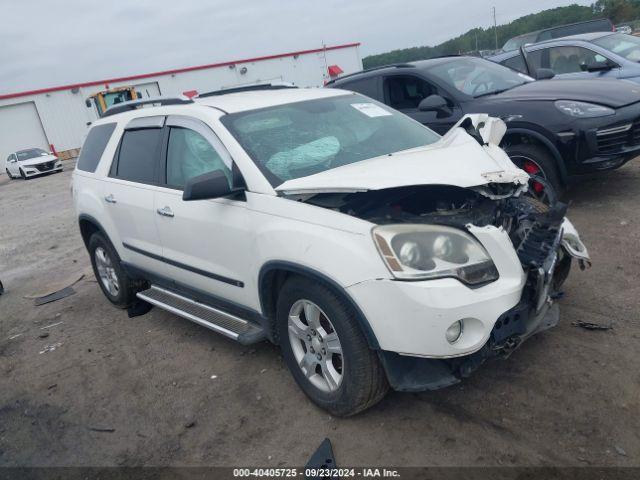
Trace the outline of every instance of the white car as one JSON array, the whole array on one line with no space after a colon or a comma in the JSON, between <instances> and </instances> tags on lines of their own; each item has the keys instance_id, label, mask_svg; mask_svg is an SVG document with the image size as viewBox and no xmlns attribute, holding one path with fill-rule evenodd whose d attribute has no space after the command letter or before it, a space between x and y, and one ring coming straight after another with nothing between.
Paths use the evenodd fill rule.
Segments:
<instances>
[{"instance_id":1,"label":"white car","mask_svg":"<svg viewBox=\"0 0 640 480\"><path fill-rule=\"evenodd\" d=\"M31 148L11 153L6 160L6 173L10 179L19 178L27 179L36 176L49 173L62 172L63 168L61 161L54 155L39 148Z\"/></svg>"},{"instance_id":2,"label":"white car","mask_svg":"<svg viewBox=\"0 0 640 480\"><path fill-rule=\"evenodd\" d=\"M549 206L527 195L529 177L497 146L505 130L504 122L482 115L467 116L443 138L406 116L359 94L335 89L266 88L224 93L190 101L174 99L134 102L113 107L90 130L74 172L72 188L80 227L100 288L111 302L137 316L156 305L245 344L267 339L280 345L285 360L299 386L315 403L336 415L351 415L376 403L390 387L403 391L434 390L458 382L490 356L507 355L527 337L558 323L558 290L569 272L572 256L588 263L588 253L560 203ZM161 106L135 108L155 101Z\"/></svg>"}]
</instances>

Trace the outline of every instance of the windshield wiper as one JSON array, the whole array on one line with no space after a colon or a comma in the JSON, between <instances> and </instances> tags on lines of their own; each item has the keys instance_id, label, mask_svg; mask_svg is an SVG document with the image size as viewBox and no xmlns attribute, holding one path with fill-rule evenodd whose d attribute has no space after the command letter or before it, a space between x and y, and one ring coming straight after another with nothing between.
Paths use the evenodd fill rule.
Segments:
<instances>
[{"instance_id":1,"label":"windshield wiper","mask_svg":"<svg viewBox=\"0 0 640 480\"><path fill-rule=\"evenodd\" d=\"M491 95L496 95L507 91L516 87L508 87L510 88L506 88L493 91L484 93L476 96L474 96L474 98L478 98Z\"/></svg>"}]
</instances>

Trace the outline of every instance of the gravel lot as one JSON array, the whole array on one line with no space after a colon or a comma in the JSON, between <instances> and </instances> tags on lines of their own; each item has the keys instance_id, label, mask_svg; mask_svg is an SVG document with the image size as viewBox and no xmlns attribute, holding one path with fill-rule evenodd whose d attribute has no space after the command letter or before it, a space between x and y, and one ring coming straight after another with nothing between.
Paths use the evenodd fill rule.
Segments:
<instances>
[{"instance_id":1,"label":"gravel lot","mask_svg":"<svg viewBox=\"0 0 640 480\"><path fill-rule=\"evenodd\" d=\"M593 269L583 272L575 268L565 288L560 326L527 341L509 360L489 363L460 385L444 390L419 394L390 393L378 406L351 419L333 418L310 403L296 386L280 358L277 347L264 343L248 348L158 309L134 320L107 303L91 274L73 286L77 294L40 307L25 296L88 270L89 260L77 230L69 189L71 163L64 173L26 181L11 181L0 175L0 277L7 291L0 298L0 466L226 465L302 466L325 437L332 439L338 465L474 465L640 466L640 160L619 170L588 179L569 190L570 216L592 254ZM613 325L610 331L589 331L571 325L578 320Z\"/></svg>"}]
</instances>

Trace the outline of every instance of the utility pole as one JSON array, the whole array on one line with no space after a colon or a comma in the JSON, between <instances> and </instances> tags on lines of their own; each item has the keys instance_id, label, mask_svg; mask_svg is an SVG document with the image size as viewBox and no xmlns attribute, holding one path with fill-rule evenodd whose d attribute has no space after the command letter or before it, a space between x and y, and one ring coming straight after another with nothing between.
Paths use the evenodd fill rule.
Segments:
<instances>
[{"instance_id":1,"label":"utility pole","mask_svg":"<svg viewBox=\"0 0 640 480\"><path fill-rule=\"evenodd\" d=\"M495 48L497 51L498 47L497 26L496 15L496 8L494 5L493 10L494 29L495 41Z\"/></svg>"}]
</instances>

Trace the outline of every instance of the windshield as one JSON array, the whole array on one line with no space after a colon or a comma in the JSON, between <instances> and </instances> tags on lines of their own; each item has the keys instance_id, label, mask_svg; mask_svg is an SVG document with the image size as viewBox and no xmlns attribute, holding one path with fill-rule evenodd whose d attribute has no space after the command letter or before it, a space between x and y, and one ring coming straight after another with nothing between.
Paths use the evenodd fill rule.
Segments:
<instances>
[{"instance_id":1,"label":"windshield","mask_svg":"<svg viewBox=\"0 0 640 480\"><path fill-rule=\"evenodd\" d=\"M226 115L221 120L253 160L274 187L288 180L310 175L334 168L387 154L432 144L440 138L437 134L406 116L366 97L355 94L305 101Z\"/></svg>"},{"instance_id":2,"label":"windshield","mask_svg":"<svg viewBox=\"0 0 640 480\"><path fill-rule=\"evenodd\" d=\"M508 52L519 48L524 45L531 43L535 43L537 38L537 34L531 34L515 37L507 41L502 48L503 52Z\"/></svg>"},{"instance_id":3,"label":"windshield","mask_svg":"<svg viewBox=\"0 0 640 480\"><path fill-rule=\"evenodd\" d=\"M41 156L46 156L50 153L40 149L29 149L16 152L19 161L21 161Z\"/></svg>"},{"instance_id":4,"label":"windshield","mask_svg":"<svg viewBox=\"0 0 640 480\"><path fill-rule=\"evenodd\" d=\"M593 40L593 43L631 61L640 62L640 38L623 34L613 34Z\"/></svg>"},{"instance_id":5,"label":"windshield","mask_svg":"<svg viewBox=\"0 0 640 480\"><path fill-rule=\"evenodd\" d=\"M524 84L533 81L532 78L503 66L486 60L467 57L462 57L429 68L429 72L444 81L447 85L475 98L482 96L501 92Z\"/></svg>"}]
</instances>

